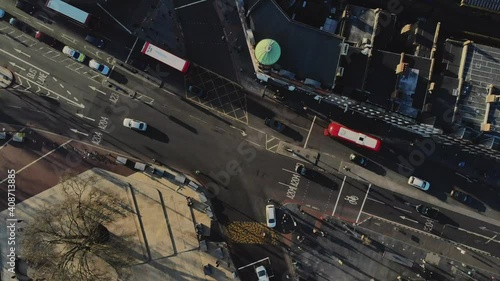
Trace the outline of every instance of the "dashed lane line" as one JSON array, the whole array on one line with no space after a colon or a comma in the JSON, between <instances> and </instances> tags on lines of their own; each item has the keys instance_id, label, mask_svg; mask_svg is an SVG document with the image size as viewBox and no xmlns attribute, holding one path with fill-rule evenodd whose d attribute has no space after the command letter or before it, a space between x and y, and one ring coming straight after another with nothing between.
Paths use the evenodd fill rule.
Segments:
<instances>
[{"instance_id":1,"label":"dashed lane line","mask_svg":"<svg viewBox=\"0 0 500 281\"><path fill-rule=\"evenodd\" d=\"M17 175L18 174L29 167L41 160L55 151L60 148L72 141L73 140L69 140L67 141L56 148L53 149L37 159L33 161L19 170L17 170L15 174ZM5 181L9 179L8 177L1 181L0 180L0 184L4 183Z\"/></svg>"},{"instance_id":2,"label":"dashed lane line","mask_svg":"<svg viewBox=\"0 0 500 281\"><path fill-rule=\"evenodd\" d=\"M391 206L394 208L408 213L413 213L411 211L401 208L395 206Z\"/></svg>"},{"instance_id":3,"label":"dashed lane line","mask_svg":"<svg viewBox=\"0 0 500 281\"><path fill-rule=\"evenodd\" d=\"M381 204L385 205L385 203L381 201L368 197L367 199Z\"/></svg>"}]
</instances>

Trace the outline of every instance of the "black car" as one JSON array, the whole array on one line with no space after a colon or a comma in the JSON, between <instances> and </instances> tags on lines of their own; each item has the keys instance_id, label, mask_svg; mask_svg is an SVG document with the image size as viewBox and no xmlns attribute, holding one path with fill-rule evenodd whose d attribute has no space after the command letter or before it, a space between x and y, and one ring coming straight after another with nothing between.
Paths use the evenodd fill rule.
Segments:
<instances>
[{"instance_id":1,"label":"black car","mask_svg":"<svg viewBox=\"0 0 500 281\"><path fill-rule=\"evenodd\" d=\"M450 194L451 197L456 200L464 204L471 204L472 202L472 197L460 191L456 190L452 190Z\"/></svg>"},{"instance_id":2,"label":"black car","mask_svg":"<svg viewBox=\"0 0 500 281\"><path fill-rule=\"evenodd\" d=\"M362 156L352 153L351 152L349 159L354 163L361 166L366 166L367 162L368 164L368 159Z\"/></svg>"},{"instance_id":3,"label":"black car","mask_svg":"<svg viewBox=\"0 0 500 281\"><path fill-rule=\"evenodd\" d=\"M281 122L273 118L265 118L264 122L265 124L265 125L278 132L282 132L285 128L285 125Z\"/></svg>"},{"instance_id":4,"label":"black car","mask_svg":"<svg viewBox=\"0 0 500 281\"><path fill-rule=\"evenodd\" d=\"M420 204L421 205L417 205L416 208L417 212L418 212L424 216L431 218L437 218L437 217L439 214L439 210L435 208Z\"/></svg>"},{"instance_id":5,"label":"black car","mask_svg":"<svg viewBox=\"0 0 500 281\"><path fill-rule=\"evenodd\" d=\"M95 46L99 48L103 48L105 44L104 41L104 40L98 38L91 35L87 35L84 40Z\"/></svg>"},{"instance_id":6,"label":"black car","mask_svg":"<svg viewBox=\"0 0 500 281\"><path fill-rule=\"evenodd\" d=\"M315 177L315 173L314 171L307 168L302 164L298 163L297 163L295 168L295 172L302 176L307 177L305 178L310 178L310 179Z\"/></svg>"},{"instance_id":7,"label":"black car","mask_svg":"<svg viewBox=\"0 0 500 281\"><path fill-rule=\"evenodd\" d=\"M32 15L38 10L35 5L27 1L21 0L17 0L16 5L17 8L27 13L28 14Z\"/></svg>"}]
</instances>

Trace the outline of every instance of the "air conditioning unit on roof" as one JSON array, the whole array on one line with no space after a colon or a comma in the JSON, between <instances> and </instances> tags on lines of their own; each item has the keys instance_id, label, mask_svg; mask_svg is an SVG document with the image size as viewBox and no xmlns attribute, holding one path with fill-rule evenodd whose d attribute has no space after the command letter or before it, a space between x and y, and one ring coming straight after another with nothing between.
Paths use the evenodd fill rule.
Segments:
<instances>
[{"instance_id":1,"label":"air conditioning unit on roof","mask_svg":"<svg viewBox=\"0 0 500 281\"><path fill-rule=\"evenodd\" d=\"M337 70L336 76L338 77L342 77L344 73L344 67L338 67Z\"/></svg>"},{"instance_id":2,"label":"air conditioning unit on roof","mask_svg":"<svg viewBox=\"0 0 500 281\"><path fill-rule=\"evenodd\" d=\"M345 43L341 43L340 46L341 50L340 51L340 55L347 55L349 49L349 45Z\"/></svg>"}]
</instances>

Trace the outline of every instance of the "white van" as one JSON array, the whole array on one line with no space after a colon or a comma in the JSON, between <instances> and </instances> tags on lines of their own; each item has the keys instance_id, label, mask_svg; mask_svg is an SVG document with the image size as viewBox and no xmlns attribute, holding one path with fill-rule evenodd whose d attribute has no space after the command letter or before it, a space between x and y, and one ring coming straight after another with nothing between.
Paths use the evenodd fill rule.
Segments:
<instances>
[{"instance_id":1,"label":"white van","mask_svg":"<svg viewBox=\"0 0 500 281\"><path fill-rule=\"evenodd\" d=\"M273 228L276 226L276 217L275 206L273 205L267 205L266 208L266 222L268 227Z\"/></svg>"}]
</instances>

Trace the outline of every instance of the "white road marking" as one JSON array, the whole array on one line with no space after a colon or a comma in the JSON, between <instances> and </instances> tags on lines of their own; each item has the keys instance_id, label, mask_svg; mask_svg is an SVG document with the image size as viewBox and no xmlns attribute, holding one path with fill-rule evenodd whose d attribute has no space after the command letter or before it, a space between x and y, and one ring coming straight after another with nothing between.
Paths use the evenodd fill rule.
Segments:
<instances>
[{"instance_id":1,"label":"white road marking","mask_svg":"<svg viewBox=\"0 0 500 281\"><path fill-rule=\"evenodd\" d=\"M385 205L385 203L381 201L368 197L367 199L373 201L374 201L381 204Z\"/></svg>"},{"instance_id":2,"label":"white road marking","mask_svg":"<svg viewBox=\"0 0 500 281\"><path fill-rule=\"evenodd\" d=\"M295 171L290 170L288 169L282 168L282 170L290 173L294 173L295 175Z\"/></svg>"},{"instance_id":3,"label":"white road marking","mask_svg":"<svg viewBox=\"0 0 500 281\"><path fill-rule=\"evenodd\" d=\"M20 109L22 107L11 105L6 105L9 107Z\"/></svg>"},{"instance_id":4,"label":"white road marking","mask_svg":"<svg viewBox=\"0 0 500 281\"><path fill-rule=\"evenodd\" d=\"M98 3L96 4L106 13L112 18L122 27L130 34L132 34L132 32L123 25L119 20L114 17L105 9Z\"/></svg>"},{"instance_id":5,"label":"white road marking","mask_svg":"<svg viewBox=\"0 0 500 281\"><path fill-rule=\"evenodd\" d=\"M75 97L72 98L77 102L78 102L78 99Z\"/></svg>"},{"instance_id":6,"label":"white road marking","mask_svg":"<svg viewBox=\"0 0 500 281\"><path fill-rule=\"evenodd\" d=\"M85 105L84 105L80 103L76 103L73 101L67 98L62 95L58 94L55 92L45 87L42 86L38 86L44 89L48 92L47 96L51 94L51 93L55 94L59 98L61 98L65 100L69 103L73 105L81 108L85 108ZM34 82L19 74L17 76L22 78L29 82Z\"/></svg>"},{"instance_id":7,"label":"white road marking","mask_svg":"<svg viewBox=\"0 0 500 281\"><path fill-rule=\"evenodd\" d=\"M69 140L67 141L56 148L53 149L37 159L33 161L27 165L20 169L16 171L16 175L18 174L27 168L31 166L37 162L43 159L47 156L52 153L56 150L63 146L72 141L73 140ZM6 178L0 182L0 184L9 179L7 178Z\"/></svg>"},{"instance_id":8,"label":"white road marking","mask_svg":"<svg viewBox=\"0 0 500 281\"><path fill-rule=\"evenodd\" d=\"M18 65L12 62L8 62L15 67L16 67L22 70L22 71L26 71L26 69L21 67L21 66Z\"/></svg>"},{"instance_id":9,"label":"white road marking","mask_svg":"<svg viewBox=\"0 0 500 281\"><path fill-rule=\"evenodd\" d=\"M245 139L246 141L250 143L259 147L261 147L261 145L252 141L251 141L247 139Z\"/></svg>"},{"instance_id":10,"label":"white road marking","mask_svg":"<svg viewBox=\"0 0 500 281\"><path fill-rule=\"evenodd\" d=\"M72 95L70 91L69 90L65 91L70 95Z\"/></svg>"},{"instance_id":11,"label":"white road marking","mask_svg":"<svg viewBox=\"0 0 500 281\"><path fill-rule=\"evenodd\" d=\"M203 120L191 115L188 116L190 117L206 124L208 124L208 122L204 120Z\"/></svg>"},{"instance_id":12,"label":"white road marking","mask_svg":"<svg viewBox=\"0 0 500 281\"><path fill-rule=\"evenodd\" d=\"M334 216L338 203L340 199L340 196L342 193L346 178L346 177L345 175L341 186L341 187L339 191L339 193L337 197L336 204L335 202L334 208L332 212L331 216Z\"/></svg>"},{"instance_id":13,"label":"white road marking","mask_svg":"<svg viewBox=\"0 0 500 281\"><path fill-rule=\"evenodd\" d=\"M418 221L408 218L404 216L399 216L401 219L410 221L418 224Z\"/></svg>"},{"instance_id":14,"label":"white road marking","mask_svg":"<svg viewBox=\"0 0 500 281\"><path fill-rule=\"evenodd\" d=\"M408 213L413 213L411 211L401 208L395 206L391 206L394 208Z\"/></svg>"},{"instance_id":15,"label":"white road marking","mask_svg":"<svg viewBox=\"0 0 500 281\"><path fill-rule=\"evenodd\" d=\"M174 10L176 10L191 6L197 4L208 1L206 0L200 0L195 2L194 2L181 6L174 8Z\"/></svg>"},{"instance_id":16,"label":"white road marking","mask_svg":"<svg viewBox=\"0 0 500 281\"><path fill-rule=\"evenodd\" d=\"M47 76L51 74L50 73L30 63L18 57L13 55L2 49L0 49L0 51L10 56L15 58L24 63L31 66L32 67L37 69L42 72L46 73Z\"/></svg>"},{"instance_id":17,"label":"white road marking","mask_svg":"<svg viewBox=\"0 0 500 281\"><path fill-rule=\"evenodd\" d=\"M54 77L52 75L52 79L56 82L59 81Z\"/></svg>"},{"instance_id":18,"label":"white road marking","mask_svg":"<svg viewBox=\"0 0 500 281\"><path fill-rule=\"evenodd\" d=\"M75 114L81 118L86 119L93 121L94 121L96 120L89 117L82 115L84 114L77 113Z\"/></svg>"},{"instance_id":19,"label":"white road marking","mask_svg":"<svg viewBox=\"0 0 500 281\"><path fill-rule=\"evenodd\" d=\"M48 29L52 31L53 31L55 30L46 25L37 21L36 23L42 26L43 26Z\"/></svg>"},{"instance_id":20,"label":"white road marking","mask_svg":"<svg viewBox=\"0 0 500 281\"><path fill-rule=\"evenodd\" d=\"M14 49L15 51L19 53L28 57L29 58L31 58L31 55L28 54L23 52L22 51L18 49Z\"/></svg>"},{"instance_id":21,"label":"white road marking","mask_svg":"<svg viewBox=\"0 0 500 281\"><path fill-rule=\"evenodd\" d=\"M89 86L92 90L102 94L105 95L106 95L108 94L100 90L93 86L90 86L89 84Z\"/></svg>"},{"instance_id":22,"label":"white road marking","mask_svg":"<svg viewBox=\"0 0 500 281\"><path fill-rule=\"evenodd\" d=\"M68 35L64 34L62 34L62 36L63 38L76 44L76 39L75 39Z\"/></svg>"},{"instance_id":23,"label":"white road marking","mask_svg":"<svg viewBox=\"0 0 500 281\"><path fill-rule=\"evenodd\" d=\"M167 93L174 96L178 96L177 95L165 89L162 88L160 89Z\"/></svg>"},{"instance_id":24,"label":"white road marking","mask_svg":"<svg viewBox=\"0 0 500 281\"><path fill-rule=\"evenodd\" d=\"M60 85L59 83L60 87L65 88L63 84L60 83Z\"/></svg>"},{"instance_id":25,"label":"white road marking","mask_svg":"<svg viewBox=\"0 0 500 281\"><path fill-rule=\"evenodd\" d=\"M72 132L86 136L89 136L89 134L79 131L76 129L71 128L70 131L72 131Z\"/></svg>"}]
</instances>

